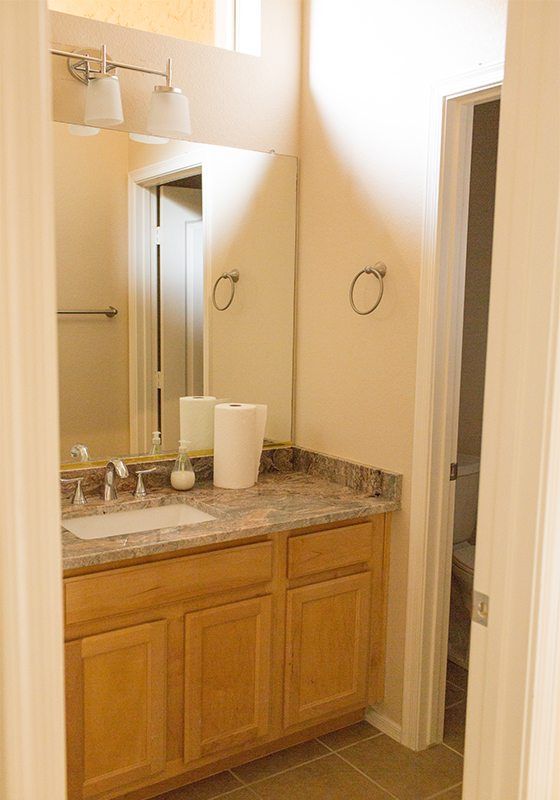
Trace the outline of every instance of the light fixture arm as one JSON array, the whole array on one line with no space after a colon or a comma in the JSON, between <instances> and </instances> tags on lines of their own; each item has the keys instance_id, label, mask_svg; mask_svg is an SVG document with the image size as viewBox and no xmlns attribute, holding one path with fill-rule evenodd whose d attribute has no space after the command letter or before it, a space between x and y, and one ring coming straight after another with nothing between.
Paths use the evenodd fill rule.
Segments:
<instances>
[{"instance_id":1,"label":"light fixture arm","mask_svg":"<svg viewBox=\"0 0 560 800\"><path fill-rule=\"evenodd\" d=\"M115 69L124 69L162 77L166 78L166 85L170 87L172 76L172 59L168 57L165 72L107 59L107 50L106 45L102 45L100 50L101 56L92 56L87 53L75 52L51 48L50 53L67 59L69 72L77 79L86 84L95 76L108 74ZM98 65L99 69L91 69L90 64Z\"/></svg>"}]
</instances>

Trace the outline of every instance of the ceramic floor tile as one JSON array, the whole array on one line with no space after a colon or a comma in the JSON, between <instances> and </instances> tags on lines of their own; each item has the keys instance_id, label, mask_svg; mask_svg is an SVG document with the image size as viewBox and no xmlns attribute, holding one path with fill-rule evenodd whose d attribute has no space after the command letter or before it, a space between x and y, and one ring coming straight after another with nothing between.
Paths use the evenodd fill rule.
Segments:
<instances>
[{"instance_id":1,"label":"ceramic floor tile","mask_svg":"<svg viewBox=\"0 0 560 800\"><path fill-rule=\"evenodd\" d=\"M446 689L445 702L446 708L459 702L465 699L466 695L465 690L459 688L448 682L446 685Z\"/></svg>"},{"instance_id":2,"label":"ceramic floor tile","mask_svg":"<svg viewBox=\"0 0 560 800\"><path fill-rule=\"evenodd\" d=\"M447 680L455 686L466 691L467 687L468 675L468 671L450 661L448 661L447 672Z\"/></svg>"},{"instance_id":3,"label":"ceramic floor tile","mask_svg":"<svg viewBox=\"0 0 560 800\"><path fill-rule=\"evenodd\" d=\"M173 790L158 796L155 800L213 800L228 792L236 789L242 787L242 783L229 772L223 772L216 775L188 785L179 789ZM246 800L242 796L239 800Z\"/></svg>"},{"instance_id":4,"label":"ceramic floor tile","mask_svg":"<svg viewBox=\"0 0 560 800\"><path fill-rule=\"evenodd\" d=\"M331 755L303 765L255 784L251 787L262 800L334 800L393 800L388 794L376 786L336 755Z\"/></svg>"},{"instance_id":5,"label":"ceramic floor tile","mask_svg":"<svg viewBox=\"0 0 560 800\"><path fill-rule=\"evenodd\" d=\"M243 788L218 797L216 800L257 800L257 795L253 791L248 788Z\"/></svg>"},{"instance_id":6,"label":"ceramic floor tile","mask_svg":"<svg viewBox=\"0 0 560 800\"><path fill-rule=\"evenodd\" d=\"M425 800L435 794L458 784L462 778L463 758L443 745L439 745L420 752L414 752L402 746L385 735L381 735L349 747L342 752L345 758L377 783L401 800Z\"/></svg>"},{"instance_id":7,"label":"ceramic floor tile","mask_svg":"<svg viewBox=\"0 0 560 800\"><path fill-rule=\"evenodd\" d=\"M444 730L443 742L460 753L464 753L465 728L466 712L466 703L462 702L445 710Z\"/></svg>"},{"instance_id":8,"label":"ceramic floor tile","mask_svg":"<svg viewBox=\"0 0 560 800\"><path fill-rule=\"evenodd\" d=\"M249 784L261 779L266 778L319 757L324 756L329 752L327 748L316 740L311 740L243 765L232 770L242 781Z\"/></svg>"},{"instance_id":9,"label":"ceramic floor tile","mask_svg":"<svg viewBox=\"0 0 560 800\"><path fill-rule=\"evenodd\" d=\"M380 734L379 730L365 721L361 721L355 724L337 731L318 737L321 742L333 750L339 750L344 747L348 746L357 742Z\"/></svg>"}]
</instances>

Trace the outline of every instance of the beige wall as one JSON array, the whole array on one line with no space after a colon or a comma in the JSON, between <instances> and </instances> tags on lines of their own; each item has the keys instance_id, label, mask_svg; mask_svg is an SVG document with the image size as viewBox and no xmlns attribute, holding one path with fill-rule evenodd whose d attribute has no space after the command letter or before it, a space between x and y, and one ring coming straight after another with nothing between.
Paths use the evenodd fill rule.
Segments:
<instances>
[{"instance_id":1,"label":"beige wall","mask_svg":"<svg viewBox=\"0 0 560 800\"><path fill-rule=\"evenodd\" d=\"M105 43L111 56L124 62L164 69L167 56L174 57L174 81L190 99L194 141L291 154L297 153L300 61L301 0L262 0L262 57L256 57L56 12L50 12L51 41L55 46L73 49L96 48ZM57 120L74 122L83 119L85 87L69 75L64 58L52 57L54 115ZM124 129L145 132L150 94L156 79L147 75L120 70L125 120Z\"/></svg>"},{"instance_id":2,"label":"beige wall","mask_svg":"<svg viewBox=\"0 0 560 800\"><path fill-rule=\"evenodd\" d=\"M335 0L305 0L302 92L298 318L296 397L296 442L301 445L404 473L403 509L394 519L390 584L386 698L382 712L399 722L401 713L412 448L419 277L422 247L431 87L443 79L503 59L506 0L401 0L392 3L357 0L343 5ZM387 263L386 293L380 308L371 316L359 317L349 309L348 286L356 271L379 258ZM357 293L364 304L376 288L373 277Z\"/></svg>"},{"instance_id":3,"label":"beige wall","mask_svg":"<svg viewBox=\"0 0 560 800\"><path fill-rule=\"evenodd\" d=\"M78 137L70 134L66 125L54 123L55 216L58 308L63 309L84 309L103 308L112 305L118 309L118 316L111 319L101 316L58 316L61 438L61 461L69 461L69 448L77 442L86 442L93 457L108 456L129 452L128 335L128 188L127 183L128 137L106 130L93 137Z\"/></svg>"},{"instance_id":4,"label":"beige wall","mask_svg":"<svg viewBox=\"0 0 560 800\"><path fill-rule=\"evenodd\" d=\"M500 101L478 105L474 112L468 230L462 353L458 452L466 454L480 456L481 447L483 407L491 265L499 117Z\"/></svg>"},{"instance_id":5,"label":"beige wall","mask_svg":"<svg viewBox=\"0 0 560 800\"><path fill-rule=\"evenodd\" d=\"M215 0L48 0L48 6L51 10L155 33L181 38L206 44L214 44L214 12Z\"/></svg>"},{"instance_id":6,"label":"beige wall","mask_svg":"<svg viewBox=\"0 0 560 800\"><path fill-rule=\"evenodd\" d=\"M234 302L225 313L209 308L209 394L239 402L268 404L268 414L265 437L273 441L287 442L292 438L294 291L297 197L297 162L295 158L221 148L211 154L205 179L203 171L204 191L209 193L205 200L206 222L211 232L209 261L205 278L213 284L220 275L231 269L239 269L240 275ZM230 295L223 281L218 291L218 303L223 305Z\"/></svg>"}]
</instances>

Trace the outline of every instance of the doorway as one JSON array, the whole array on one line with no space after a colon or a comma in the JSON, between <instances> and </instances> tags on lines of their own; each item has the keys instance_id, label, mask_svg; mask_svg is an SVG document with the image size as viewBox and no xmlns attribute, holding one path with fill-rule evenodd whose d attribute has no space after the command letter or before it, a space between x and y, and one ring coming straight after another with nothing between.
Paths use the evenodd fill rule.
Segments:
<instances>
[{"instance_id":1,"label":"doorway","mask_svg":"<svg viewBox=\"0 0 560 800\"><path fill-rule=\"evenodd\" d=\"M448 659L443 742L462 754L464 750L466 708L474 570L476 551L476 533L487 343L493 232L495 201L500 99L474 106L470 155L470 171L460 359L460 386L458 404L454 411L457 421L456 457L449 476L454 482L454 505L448 536L453 540L448 635Z\"/></svg>"},{"instance_id":2,"label":"doorway","mask_svg":"<svg viewBox=\"0 0 560 800\"><path fill-rule=\"evenodd\" d=\"M457 481L449 479L457 462L463 333L471 187L471 161L475 116L476 108L500 100L503 69L501 64L452 78L434 89L430 146L423 259L421 281L414 444L412 474L411 535L409 559L402 727L401 742L416 751L443 741L447 682L447 666L453 549L453 519ZM466 696L466 675L455 698L460 703Z\"/></svg>"},{"instance_id":3,"label":"doorway","mask_svg":"<svg viewBox=\"0 0 560 800\"><path fill-rule=\"evenodd\" d=\"M152 325L157 336L156 404L156 417L154 421L161 434L162 447L168 450L173 449L180 438L177 397L204 395L203 353L204 347L204 279L202 174L195 174L157 186L158 240L156 258L153 262L157 301Z\"/></svg>"}]
</instances>

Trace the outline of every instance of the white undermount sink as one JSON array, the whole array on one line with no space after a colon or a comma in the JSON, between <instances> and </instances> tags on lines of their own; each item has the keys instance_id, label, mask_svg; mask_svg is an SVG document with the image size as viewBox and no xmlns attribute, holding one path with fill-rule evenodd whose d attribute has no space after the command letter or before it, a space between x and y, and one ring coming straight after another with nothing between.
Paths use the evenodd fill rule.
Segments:
<instances>
[{"instance_id":1,"label":"white undermount sink","mask_svg":"<svg viewBox=\"0 0 560 800\"><path fill-rule=\"evenodd\" d=\"M63 526L77 537L84 540L98 539L156 530L164 528L186 526L215 519L216 518L193 507L182 504L167 505L124 511L117 511L105 514L96 514L65 519L62 522Z\"/></svg>"}]
</instances>

